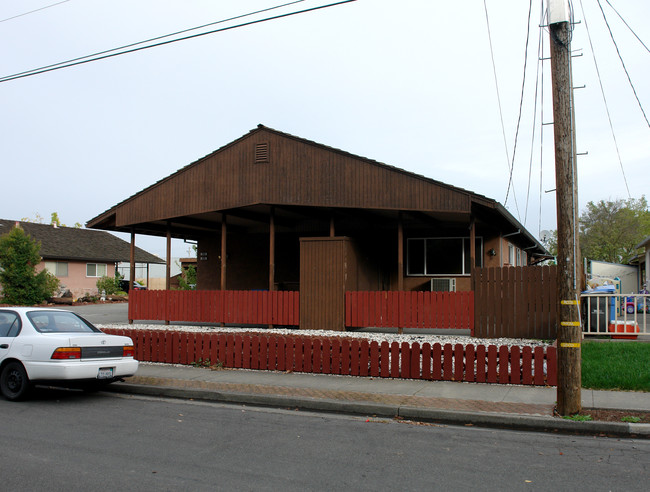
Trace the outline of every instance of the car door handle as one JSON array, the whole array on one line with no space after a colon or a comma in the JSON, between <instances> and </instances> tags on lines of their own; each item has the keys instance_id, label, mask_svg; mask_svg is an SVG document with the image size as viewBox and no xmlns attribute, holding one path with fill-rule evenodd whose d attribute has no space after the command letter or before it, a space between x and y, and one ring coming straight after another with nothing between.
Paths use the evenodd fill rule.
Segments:
<instances>
[{"instance_id":1,"label":"car door handle","mask_svg":"<svg viewBox=\"0 0 650 492\"><path fill-rule=\"evenodd\" d=\"M9 345L7 344L0 344L0 349L5 349L9 348Z\"/></svg>"}]
</instances>

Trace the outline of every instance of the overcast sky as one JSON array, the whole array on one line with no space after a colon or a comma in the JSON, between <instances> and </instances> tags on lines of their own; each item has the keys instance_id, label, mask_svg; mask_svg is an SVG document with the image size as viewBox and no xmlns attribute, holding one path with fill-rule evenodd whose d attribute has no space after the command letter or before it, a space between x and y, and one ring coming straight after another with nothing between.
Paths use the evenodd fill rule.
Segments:
<instances>
[{"instance_id":1,"label":"overcast sky","mask_svg":"<svg viewBox=\"0 0 650 492\"><path fill-rule=\"evenodd\" d=\"M359 0L352 3L262 23L22 79L0 83L2 190L0 197L0 219L42 218L47 222L54 211L66 225L83 224L138 191L237 138L261 124L476 192L501 202L536 236L540 230L556 228L555 205L555 189L552 125L544 126L542 155L539 127L543 93L544 123L552 123L550 62L543 62L544 84L539 86L534 145L532 141L539 36L544 40L544 57L548 57L548 32L541 25L542 0L533 1L524 101L513 173L513 189L507 190L518 118L528 22L528 2L517 0L486 0L507 146L506 156L483 0ZM7 0L0 2L0 76L6 76L281 4L283 0L72 0L25 15L19 15L53 4L58 0ZM578 152L589 152L579 158L579 194L581 211L588 201L628 198L650 195L650 128L639 108L605 24L597 0L573 0L576 24L571 47L584 55L573 59L574 86L584 86L575 93ZM650 119L650 54L612 10L613 5L646 45L650 47L650 1L637 0L600 0L641 104ZM627 183L623 177L595 69L586 27L590 32ZM307 0L288 7L212 27L222 27L328 3L322 0ZM138 237L137 245L164 256L164 240ZM175 244L173 256L186 255L188 245Z\"/></svg>"}]
</instances>

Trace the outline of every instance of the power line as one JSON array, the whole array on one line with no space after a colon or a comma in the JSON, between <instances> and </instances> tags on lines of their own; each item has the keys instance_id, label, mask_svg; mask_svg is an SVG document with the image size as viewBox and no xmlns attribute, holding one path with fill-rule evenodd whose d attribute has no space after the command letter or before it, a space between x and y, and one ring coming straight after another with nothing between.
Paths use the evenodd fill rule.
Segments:
<instances>
[{"instance_id":1,"label":"power line","mask_svg":"<svg viewBox=\"0 0 650 492\"><path fill-rule=\"evenodd\" d=\"M539 90L540 74L541 66L543 65L542 56L543 42L540 27L540 34L538 40L537 65L535 84L534 96L533 119L532 124L531 141L529 161L528 181L524 217L523 224L526 225L527 221L528 208L530 201L530 195L532 179L533 160L535 145L535 132L537 120L537 109ZM542 22L544 14L544 10L543 1L541 3L540 26Z\"/></svg>"},{"instance_id":2,"label":"power line","mask_svg":"<svg viewBox=\"0 0 650 492\"><path fill-rule=\"evenodd\" d=\"M650 128L650 122L647 117L640 100L639 99L635 88L621 55L617 44L615 40L612 32L603 9L600 0L597 0L600 9L604 19L611 38L626 75L629 83L631 87L640 109L647 124Z\"/></svg>"},{"instance_id":3,"label":"power line","mask_svg":"<svg viewBox=\"0 0 650 492\"><path fill-rule=\"evenodd\" d=\"M20 14L7 18L0 20L0 23L4 22L24 16L40 11L59 5L71 1L69 0L64 0L59 2L42 7L37 9Z\"/></svg>"},{"instance_id":4,"label":"power line","mask_svg":"<svg viewBox=\"0 0 650 492\"><path fill-rule=\"evenodd\" d=\"M605 107L610 129L619 163L628 195L631 198L630 192L622 161L618 145L611 118L607 101L605 94L600 72L595 53L586 16L582 2L582 0L580 0L580 4L587 34L598 79L601 93Z\"/></svg>"},{"instance_id":5,"label":"power line","mask_svg":"<svg viewBox=\"0 0 650 492\"><path fill-rule=\"evenodd\" d=\"M506 134L499 88L497 73L492 42L491 32L488 12L486 0L484 0L484 6L490 51L496 90L502 133L508 169L510 168L510 160ZM514 196L514 189L513 194Z\"/></svg>"},{"instance_id":6,"label":"power line","mask_svg":"<svg viewBox=\"0 0 650 492\"><path fill-rule=\"evenodd\" d=\"M527 29L525 48L524 65L523 70L522 83L519 107L519 111L516 128L512 159L510 167L510 175L504 207L507 202L509 193L512 184L515 160L518 138L520 125L523 109L523 105L526 77L526 73L528 54L528 47L530 35L530 25L532 9L532 0L529 0L529 5ZM519 214L518 204L514 192L514 186L513 189L513 195L518 213Z\"/></svg>"},{"instance_id":7,"label":"power line","mask_svg":"<svg viewBox=\"0 0 650 492\"><path fill-rule=\"evenodd\" d=\"M614 11L619 17L626 26L643 46L646 50L650 52L650 50L636 33L629 25L617 10L613 7L609 1L610 0L606 0L608 4Z\"/></svg>"},{"instance_id":8,"label":"power line","mask_svg":"<svg viewBox=\"0 0 650 492\"><path fill-rule=\"evenodd\" d=\"M129 48L143 44L174 36L188 32L204 28L209 26L223 23L242 18L277 9L294 4L303 2L305 0L298 0L268 8L259 10L206 24L164 35L110 49L71 59L61 62L14 74L10 76L0 77L0 82L9 77L14 78L18 78L22 75L30 74L33 72L40 72L61 65L67 65L82 60Z\"/></svg>"},{"instance_id":9,"label":"power line","mask_svg":"<svg viewBox=\"0 0 650 492\"><path fill-rule=\"evenodd\" d=\"M117 53L103 54L100 56L89 55L81 58L89 58L68 63L64 62L40 69L35 69L31 71L10 75L0 78L0 83L58 70L122 55L186 40L248 26L310 12L353 2L357 0L342 0L342 1L278 15L235 25L179 38L149 45L139 47L123 51ZM109 50L105 53L115 50Z\"/></svg>"}]
</instances>

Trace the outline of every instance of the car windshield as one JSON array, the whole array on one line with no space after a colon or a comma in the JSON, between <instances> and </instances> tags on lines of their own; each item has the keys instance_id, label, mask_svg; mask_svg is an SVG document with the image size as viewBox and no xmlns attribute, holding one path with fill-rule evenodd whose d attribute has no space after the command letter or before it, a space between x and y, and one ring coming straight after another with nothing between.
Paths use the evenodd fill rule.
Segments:
<instances>
[{"instance_id":1,"label":"car windshield","mask_svg":"<svg viewBox=\"0 0 650 492\"><path fill-rule=\"evenodd\" d=\"M95 333L100 331L91 324L72 312L54 311L31 311L27 313L27 316L36 330L42 333Z\"/></svg>"}]
</instances>

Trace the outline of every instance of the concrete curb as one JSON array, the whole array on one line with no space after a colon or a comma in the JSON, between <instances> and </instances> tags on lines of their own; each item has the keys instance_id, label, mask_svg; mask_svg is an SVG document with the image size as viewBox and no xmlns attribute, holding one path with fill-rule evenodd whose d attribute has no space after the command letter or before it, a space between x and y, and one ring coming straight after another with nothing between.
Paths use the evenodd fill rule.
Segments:
<instances>
[{"instance_id":1,"label":"concrete curb","mask_svg":"<svg viewBox=\"0 0 650 492\"><path fill-rule=\"evenodd\" d=\"M134 384L121 384L117 383L105 388L109 391L131 394L209 401L237 404L244 404L280 408L300 408L298 409L362 415L371 415L391 418L399 415L399 406L387 404L312 398L299 396L216 391L212 390L180 388L161 386L153 386Z\"/></svg>"},{"instance_id":2,"label":"concrete curb","mask_svg":"<svg viewBox=\"0 0 650 492\"><path fill-rule=\"evenodd\" d=\"M313 398L299 396L249 393L135 384L127 383L115 383L108 387L108 391L120 393L172 398L197 400L278 408L294 408L304 410L390 418L397 417L410 420L457 425L470 425L542 432L557 432L571 434L602 435L627 437L650 438L650 424L639 424L619 422L586 421L582 422L544 416L446 410L427 407L403 406L377 403Z\"/></svg>"},{"instance_id":3,"label":"concrete curb","mask_svg":"<svg viewBox=\"0 0 650 492\"><path fill-rule=\"evenodd\" d=\"M402 417L415 420L441 422L458 425L464 425L468 424L485 427L493 427L545 432L556 432L593 435L601 434L628 437L636 436L650 438L650 424L633 424L621 422L585 421L586 422L575 421L553 417L515 414L501 414L477 412L470 412L443 410L431 408L413 407L401 407L398 414Z\"/></svg>"}]
</instances>

